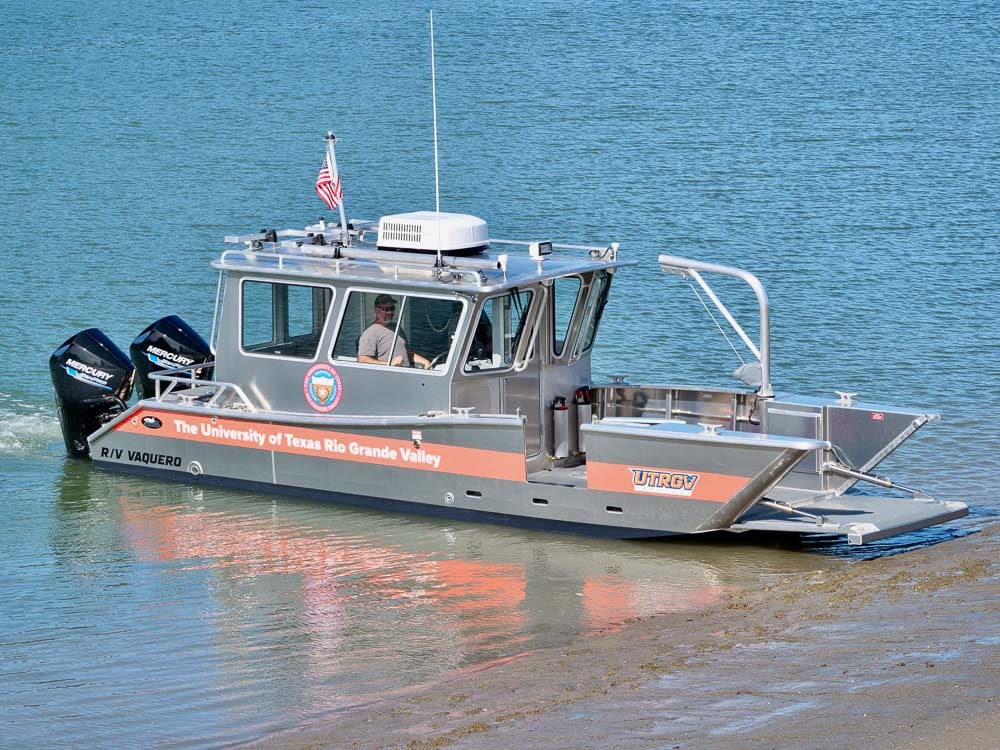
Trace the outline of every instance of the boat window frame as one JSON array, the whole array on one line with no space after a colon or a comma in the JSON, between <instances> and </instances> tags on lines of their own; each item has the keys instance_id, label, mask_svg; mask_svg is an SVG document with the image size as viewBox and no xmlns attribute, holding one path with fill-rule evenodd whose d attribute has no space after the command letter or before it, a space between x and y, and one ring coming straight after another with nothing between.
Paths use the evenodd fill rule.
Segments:
<instances>
[{"instance_id":1,"label":"boat window frame","mask_svg":"<svg viewBox=\"0 0 1000 750\"><path fill-rule=\"evenodd\" d=\"M322 345L329 327L332 313L337 299L337 288L334 284L310 282L303 280L300 284L298 278L291 282L288 277L279 277L249 275L239 278L237 327L236 336L241 356L264 359L268 361L284 361L298 363L314 363L319 361L323 349ZM301 286L313 289L320 288L329 290L331 294L328 306L312 357L297 357L281 354L270 354L244 348L244 286L247 281L258 283L282 284L286 286Z\"/></svg>"},{"instance_id":2,"label":"boat window frame","mask_svg":"<svg viewBox=\"0 0 1000 750\"><path fill-rule=\"evenodd\" d=\"M513 372L523 371L537 351L537 339L541 324L541 307L548 298L547 291L542 285L529 284L522 286L511 286L486 296L476 298L472 309L477 326L479 317L489 301L519 291L526 291L532 296L525 311L522 333L513 353L512 362L506 367L467 371L465 366L473 344L474 334L471 323L467 332L465 346L463 346L457 370L464 377L479 378L505 376Z\"/></svg>"},{"instance_id":3,"label":"boat window frame","mask_svg":"<svg viewBox=\"0 0 1000 750\"><path fill-rule=\"evenodd\" d=\"M224 306L226 295L226 290L228 283L228 272L224 269L219 271L218 276L212 322L212 326L209 338L209 347L213 356L217 356L219 339L221 335L224 319ZM240 312L242 315L242 304Z\"/></svg>"},{"instance_id":4,"label":"boat window frame","mask_svg":"<svg viewBox=\"0 0 1000 750\"><path fill-rule=\"evenodd\" d=\"M573 273L553 278L549 292L548 309L551 314L550 336L551 340L551 355L554 361L560 361L568 358L574 351L580 323L591 283L582 273ZM579 283L575 300L566 328L561 350L556 351L556 316L555 303L556 299L555 286L562 279L576 279Z\"/></svg>"},{"instance_id":5,"label":"boat window frame","mask_svg":"<svg viewBox=\"0 0 1000 750\"><path fill-rule=\"evenodd\" d=\"M326 352L328 362L338 368L344 367L403 373L411 373L435 377L449 376L460 336L454 335L448 355L441 369L425 369L414 367L395 367L383 364L371 364L349 359L338 359L333 356L349 306L350 295L355 292L366 294L386 294L397 297L421 297L429 299L440 299L457 302L461 305L461 312L455 329L456 333L463 331L470 307L468 298L461 294L428 292L424 290L411 290L395 288L351 285L343 288L343 299Z\"/></svg>"},{"instance_id":6,"label":"boat window frame","mask_svg":"<svg viewBox=\"0 0 1000 750\"><path fill-rule=\"evenodd\" d=\"M597 338L610 293L610 288L613 278L613 273L608 269L593 271L588 286L588 293L585 302L571 355L569 359L570 363L578 361L586 354L592 350ZM586 341L588 322L596 316L589 342ZM602 284L603 288L598 289Z\"/></svg>"}]
</instances>

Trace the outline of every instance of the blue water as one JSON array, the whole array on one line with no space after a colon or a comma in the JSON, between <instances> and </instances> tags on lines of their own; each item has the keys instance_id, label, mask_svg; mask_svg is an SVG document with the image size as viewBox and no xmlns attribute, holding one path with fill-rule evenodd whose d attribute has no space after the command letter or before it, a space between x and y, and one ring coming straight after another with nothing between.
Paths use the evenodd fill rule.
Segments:
<instances>
[{"instance_id":1,"label":"blue water","mask_svg":"<svg viewBox=\"0 0 1000 750\"><path fill-rule=\"evenodd\" d=\"M327 128L336 131L347 213L358 218L433 207L434 183L426 6L394 2L287 8L248 0L238 3L5 2L0 64L0 353L0 476L7 506L0 572L0 735L8 746L215 746L252 740L317 719L334 726L337 711L477 663L619 627L629 617L702 606L764 576L837 565L863 554L831 542L786 551L762 542L617 543L442 523L101 474L65 458L50 396L47 354L77 329L97 324L124 348L149 321L176 311L205 334L209 329L216 281L208 265L226 233L305 224L326 210L311 191ZM683 282L658 272L655 258L665 252L747 267L764 279L773 305L773 379L778 389L831 396L835 389L942 413L942 423L927 427L881 468L902 482L974 507L965 521L878 544L875 552L894 552L975 529L1000 512L997 415L1000 374L1000 12L995 3L737 3L693 1L639 8L603 3L435 3L442 208L484 216L493 235L590 243L616 242L638 265L617 277L595 360L596 376L727 385L738 362ZM723 284L725 299L753 325L752 299Z\"/></svg>"}]
</instances>

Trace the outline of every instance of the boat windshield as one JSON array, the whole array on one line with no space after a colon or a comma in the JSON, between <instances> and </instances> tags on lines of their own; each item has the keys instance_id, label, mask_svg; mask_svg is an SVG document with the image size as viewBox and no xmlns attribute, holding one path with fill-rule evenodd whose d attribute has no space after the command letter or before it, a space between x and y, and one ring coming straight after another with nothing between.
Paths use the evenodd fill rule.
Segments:
<instances>
[{"instance_id":1,"label":"boat windshield","mask_svg":"<svg viewBox=\"0 0 1000 750\"><path fill-rule=\"evenodd\" d=\"M555 278L552 288L551 298L553 329L552 335L553 347L553 354L558 357L563 354L569 332L570 325L582 285L581 277L573 276Z\"/></svg>"},{"instance_id":2,"label":"boat windshield","mask_svg":"<svg viewBox=\"0 0 1000 750\"><path fill-rule=\"evenodd\" d=\"M577 359L592 348L607 301L611 275L605 271L599 271L595 276L588 296L583 316L580 335L574 352L573 359Z\"/></svg>"}]
</instances>

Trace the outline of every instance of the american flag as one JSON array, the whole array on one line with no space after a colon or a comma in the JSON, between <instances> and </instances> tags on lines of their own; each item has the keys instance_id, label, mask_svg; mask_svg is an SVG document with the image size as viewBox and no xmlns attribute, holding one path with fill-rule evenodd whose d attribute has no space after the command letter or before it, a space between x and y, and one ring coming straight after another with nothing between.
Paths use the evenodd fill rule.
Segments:
<instances>
[{"instance_id":1,"label":"american flag","mask_svg":"<svg viewBox=\"0 0 1000 750\"><path fill-rule=\"evenodd\" d=\"M339 178L339 174L335 179L331 178L328 160L324 159L322 166L318 174L315 186L315 190L318 195L331 210L336 207L342 202L342 190Z\"/></svg>"}]
</instances>

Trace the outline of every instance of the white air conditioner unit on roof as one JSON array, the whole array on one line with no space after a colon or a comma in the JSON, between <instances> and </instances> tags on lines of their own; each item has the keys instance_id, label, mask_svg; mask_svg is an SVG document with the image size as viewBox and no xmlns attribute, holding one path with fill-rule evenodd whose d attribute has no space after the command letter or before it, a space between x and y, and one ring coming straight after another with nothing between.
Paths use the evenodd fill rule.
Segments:
<instances>
[{"instance_id":1,"label":"white air conditioner unit on roof","mask_svg":"<svg viewBox=\"0 0 1000 750\"><path fill-rule=\"evenodd\" d=\"M487 225L484 220L471 215L425 211L420 211L380 217L377 244L380 250L429 253L440 253L448 255L470 255L482 252L489 244Z\"/></svg>"}]
</instances>

